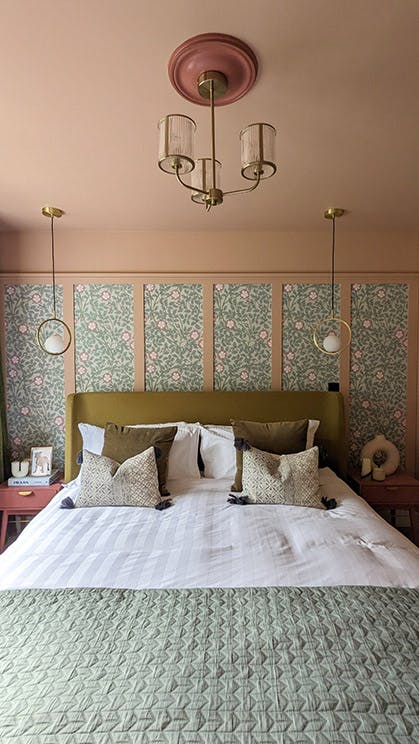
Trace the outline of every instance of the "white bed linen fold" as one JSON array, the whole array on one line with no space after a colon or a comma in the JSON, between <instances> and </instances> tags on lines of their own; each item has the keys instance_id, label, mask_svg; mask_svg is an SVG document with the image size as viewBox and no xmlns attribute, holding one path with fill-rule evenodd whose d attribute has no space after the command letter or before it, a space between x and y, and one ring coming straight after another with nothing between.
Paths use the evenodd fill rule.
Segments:
<instances>
[{"instance_id":1,"label":"white bed linen fold","mask_svg":"<svg viewBox=\"0 0 419 744\"><path fill-rule=\"evenodd\" d=\"M407 539L390 526L327 468L319 472L323 493L338 500L339 508L329 511L293 506L258 505L239 506L227 504L230 480L173 481L169 483L175 506L162 512L152 509L128 507L107 507L66 510L58 508L62 498L75 493L76 486L68 486L27 526L20 537L0 557L0 589L84 587L154 588L266 586L290 585L305 586L357 584L419 587L419 550Z\"/></svg>"}]
</instances>

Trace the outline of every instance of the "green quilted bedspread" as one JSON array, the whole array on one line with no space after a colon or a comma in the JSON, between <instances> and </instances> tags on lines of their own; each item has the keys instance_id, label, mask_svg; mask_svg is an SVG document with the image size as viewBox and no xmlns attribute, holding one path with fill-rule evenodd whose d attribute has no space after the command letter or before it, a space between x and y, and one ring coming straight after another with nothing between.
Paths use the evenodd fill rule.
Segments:
<instances>
[{"instance_id":1,"label":"green quilted bedspread","mask_svg":"<svg viewBox=\"0 0 419 744\"><path fill-rule=\"evenodd\" d=\"M418 591L406 589L361 587L150 590L67 589L0 591L0 742L52 744L288 744L312 742L316 744L404 742L419 742L418 656L417 651Z\"/></svg>"}]
</instances>

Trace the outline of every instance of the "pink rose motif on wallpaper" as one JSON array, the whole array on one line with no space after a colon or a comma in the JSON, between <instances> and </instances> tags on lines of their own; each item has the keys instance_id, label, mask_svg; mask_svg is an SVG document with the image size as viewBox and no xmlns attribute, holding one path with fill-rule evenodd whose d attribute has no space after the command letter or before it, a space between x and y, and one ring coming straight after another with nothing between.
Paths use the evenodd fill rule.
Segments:
<instances>
[{"instance_id":1,"label":"pink rose motif on wallpaper","mask_svg":"<svg viewBox=\"0 0 419 744\"><path fill-rule=\"evenodd\" d=\"M89 321L87 324L87 326L88 330L93 332L97 330L97 323L94 321Z\"/></svg>"},{"instance_id":2,"label":"pink rose motif on wallpaper","mask_svg":"<svg viewBox=\"0 0 419 744\"><path fill-rule=\"evenodd\" d=\"M270 337L267 342L268 347L271 348L272 348L272 340Z\"/></svg>"},{"instance_id":3,"label":"pink rose motif on wallpaper","mask_svg":"<svg viewBox=\"0 0 419 744\"><path fill-rule=\"evenodd\" d=\"M399 329L397 329L394 334L397 339L403 339L404 335L404 334L403 330Z\"/></svg>"},{"instance_id":4,"label":"pink rose motif on wallpaper","mask_svg":"<svg viewBox=\"0 0 419 744\"><path fill-rule=\"evenodd\" d=\"M369 409L371 405L370 401L368 399L364 399L363 401L362 399L361 406L365 409Z\"/></svg>"},{"instance_id":5,"label":"pink rose motif on wallpaper","mask_svg":"<svg viewBox=\"0 0 419 744\"><path fill-rule=\"evenodd\" d=\"M20 446L22 443L22 441L20 437L17 436L13 438L13 442L16 446Z\"/></svg>"},{"instance_id":6,"label":"pink rose motif on wallpaper","mask_svg":"<svg viewBox=\"0 0 419 744\"><path fill-rule=\"evenodd\" d=\"M112 380L112 374L108 372L105 372L103 375L103 379L104 383L110 383Z\"/></svg>"},{"instance_id":7,"label":"pink rose motif on wallpaper","mask_svg":"<svg viewBox=\"0 0 419 744\"><path fill-rule=\"evenodd\" d=\"M150 364L146 366L146 371L151 374L153 374L156 370L156 368L154 364Z\"/></svg>"},{"instance_id":8,"label":"pink rose motif on wallpaper","mask_svg":"<svg viewBox=\"0 0 419 744\"><path fill-rule=\"evenodd\" d=\"M154 351L156 350L151 350L149 353L149 358L153 360L157 360L158 358L158 352Z\"/></svg>"},{"instance_id":9,"label":"pink rose motif on wallpaper","mask_svg":"<svg viewBox=\"0 0 419 744\"><path fill-rule=\"evenodd\" d=\"M179 373L180 372L176 370L174 371L173 371L171 376L174 381L176 382L180 380L181 378L181 374Z\"/></svg>"},{"instance_id":10,"label":"pink rose motif on wallpaper","mask_svg":"<svg viewBox=\"0 0 419 744\"><path fill-rule=\"evenodd\" d=\"M38 386L42 386L44 381L42 376L40 375L36 375L34 378L34 384Z\"/></svg>"},{"instance_id":11,"label":"pink rose motif on wallpaper","mask_svg":"<svg viewBox=\"0 0 419 744\"><path fill-rule=\"evenodd\" d=\"M363 327L368 329L372 327L372 323L371 320L367 319L363 321Z\"/></svg>"},{"instance_id":12,"label":"pink rose motif on wallpaper","mask_svg":"<svg viewBox=\"0 0 419 744\"><path fill-rule=\"evenodd\" d=\"M223 291L224 287L224 285L220 283L217 283L215 286L216 291L220 292Z\"/></svg>"},{"instance_id":13,"label":"pink rose motif on wallpaper","mask_svg":"<svg viewBox=\"0 0 419 744\"><path fill-rule=\"evenodd\" d=\"M13 378L12 379L17 377L17 372L15 368L11 368L8 374L9 378Z\"/></svg>"},{"instance_id":14,"label":"pink rose motif on wallpaper","mask_svg":"<svg viewBox=\"0 0 419 744\"><path fill-rule=\"evenodd\" d=\"M25 324L21 324L20 326L19 324L19 329L18 329L20 333L25 334L23 333L27 333L28 330L28 326Z\"/></svg>"},{"instance_id":15,"label":"pink rose motif on wallpaper","mask_svg":"<svg viewBox=\"0 0 419 744\"><path fill-rule=\"evenodd\" d=\"M79 356L80 360L83 362L87 362L89 358L89 356L87 352L81 352Z\"/></svg>"},{"instance_id":16,"label":"pink rose motif on wallpaper","mask_svg":"<svg viewBox=\"0 0 419 744\"><path fill-rule=\"evenodd\" d=\"M318 295L317 291L313 290L312 289L309 293L309 299L313 301L317 300L318 296Z\"/></svg>"},{"instance_id":17,"label":"pink rose motif on wallpaper","mask_svg":"<svg viewBox=\"0 0 419 744\"><path fill-rule=\"evenodd\" d=\"M359 364L355 363L351 366L351 371L355 373L357 373L359 370L360 369Z\"/></svg>"},{"instance_id":18,"label":"pink rose motif on wallpaper","mask_svg":"<svg viewBox=\"0 0 419 744\"><path fill-rule=\"evenodd\" d=\"M110 300L111 298L111 294L108 290L104 290L101 294L101 298L106 302Z\"/></svg>"},{"instance_id":19,"label":"pink rose motif on wallpaper","mask_svg":"<svg viewBox=\"0 0 419 744\"><path fill-rule=\"evenodd\" d=\"M124 330L121 334L121 337L124 342L129 342L131 339L131 334L128 330Z\"/></svg>"},{"instance_id":20,"label":"pink rose motif on wallpaper","mask_svg":"<svg viewBox=\"0 0 419 744\"><path fill-rule=\"evenodd\" d=\"M57 415L56 417L55 415L54 421L55 425L59 428L62 429L64 424L64 419L61 415Z\"/></svg>"},{"instance_id":21,"label":"pink rose motif on wallpaper","mask_svg":"<svg viewBox=\"0 0 419 744\"><path fill-rule=\"evenodd\" d=\"M30 408L27 406L23 406L22 408L21 406L21 411L20 411L23 416L26 416L30 414Z\"/></svg>"},{"instance_id":22,"label":"pink rose motif on wallpaper","mask_svg":"<svg viewBox=\"0 0 419 744\"><path fill-rule=\"evenodd\" d=\"M199 331L195 330L194 330L190 333L190 337L194 340L198 340L200 336L200 335Z\"/></svg>"},{"instance_id":23,"label":"pink rose motif on wallpaper","mask_svg":"<svg viewBox=\"0 0 419 744\"><path fill-rule=\"evenodd\" d=\"M290 374L292 370L292 367L288 364L287 363L284 367L284 373L286 374Z\"/></svg>"},{"instance_id":24,"label":"pink rose motif on wallpaper","mask_svg":"<svg viewBox=\"0 0 419 744\"><path fill-rule=\"evenodd\" d=\"M155 284L149 283L145 285L145 287L146 291L151 293L154 292L155 288Z\"/></svg>"},{"instance_id":25,"label":"pink rose motif on wallpaper","mask_svg":"<svg viewBox=\"0 0 419 744\"><path fill-rule=\"evenodd\" d=\"M225 359L227 355L225 350L220 350L218 353L218 358L221 359Z\"/></svg>"},{"instance_id":26,"label":"pink rose motif on wallpaper","mask_svg":"<svg viewBox=\"0 0 419 744\"><path fill-rule=\"evenodd\" d=\"M267 330L265 329L261 329L259 332L259 337L264 340L266 340L269 336L269 334Z\"/></svg>"},{"instance_id":27,"label":"pink rose motif on wallpaper","mask_svg":"<svg viewBox=\"0 0 419 744\"><path fill-rule=\"evenodd\" d=\"M361 289L361 285L358 283L356 283L352 285L353 290L357 292Z\"/></svg>"},{"instance_id":28,"label":"pink rose motif on wallpaper","mask_svg":"<svg viewBox=\"0 0 419 744\"><path fill-rule=\"evenodd\" d=\"M378 288L377 294L376 292L378 298L381 299L385 298L386 297L386 293L384 289L380 288L379 290Z\"/></svg>"},{"instance_id":29,"label":"pink rose motif on wallpaper","mask_svg":"<svg viewBox=\"0 0 419 744\"><path fill-rule=\"evenodd\" d=\"M232 319L228 319L225 324L227 328L231 329L235 328L236 324L234 320Z\"/></svg>"},{"instance_id":30,"label":"pink rose motif on wallpaper","mask_svg":"<svg viewBox=\"0 0 419 744\"><path fill-rule=\"evenodd\" d=\"M384 376L384 374L382 370L377 370L376 375L375 374L376 379L380 381L383 380Z\"/></svg>"},{"instance_id":31,"label":"pink rose motif on wallpaper","mask_svg":"<svg viewBox=\"0 0 419 744\"><path fill-rule=\"evenodd\" d=\"M315 381L317 378L317 377L314 371L310 371L308 375L308 379L311 381Z\"/></svg>"},{"instance_id":32,"label":"pink rose motif on wallpaper","mask_svg":"<svg viewBox=\"0 0 419 744\"><path fill-rule=\"evenodd\" d=\"M19 362L19 357L17 355L13 355L11 358L11 362L13 365L17 365Z\"/></svg>"},{"instance_id":33,"label":"pink rose motif on wallpaper","mask_svg":"<svg viewBox=\"0 0 419 744\"><path fill-rule=\"evenodd\" d=\"M81 284L77 284L76 287L76 291L79 293L81 293L85 291L85 285Z\"/></svg>"},{"instance_id":34,"label":"pink rose motif on wallpaper","mask_svg":"<svg viewBox=\"0 0 419 744\"><path fill-rule=\"evenodd\" d=\"M6 289L7 294L10 296L11 296L15 295L16 291L16 288L13 286L8 286Z\"/></svg>"},{"instance_id":35,"label":"pink rose motif on wallpaper","mask_svg":"<svg viewBox=\"0 0 419 744\"><path fill-rule=\"evenodd\" d=\"M81 376L86 374L87 370L87 368L83 365L79 365L77 369L77 374Z\"/></svg>"},{"instance_id":36,"label":"pink rose motif on wallpaper","mask_svg":"<svg viewBox=\"0 0 419 744\"><path fill-rule=\"evenodd\" d=\"M394 418L399 420L400 419L402 418L403 414L403 413L400 409L396 409L393 414Z\"/></svg>"},{"instance_id":37,"label":"pink rose motif on wallpaper","mask_svg":"<svg viewBox=\"0 0 419 744\"><path fill-rule=\"evenodd\" d=\"M361 350L357 349L354 353L354 357L357 359L361 359L362 358L362 354Z\"/></svg>"},{"instance_id":38,"label":"pink rose motif on wallpaper","mask_svg":"<svg viewBox=\"0 0 419 744\"><path fill-rule=\"evenodd\" d=\"M286 359L289 361L293 361L295 358L295 353L291 351L290 351L286 353Z\"/></svg>"},{"instance_id":39,"label":"pink rose motif on wallpaper","mask_svg":"<svg viewBox=\"0 0 419 744\"><path fill-rule=\"evenodd\" d=\"M246 370L242 370L240 374L240 378L245 381L249 379L249 372Z\"/></svg>"},{"instance_id":40,"label":"pink rose motif on wallpaper","mask_svg":"<svg viewBox=\"0 0 419 744\"><path fill-rule=\"evenodd\" d=\"M171 298L176 301L179 300L181 295L180 294L179 290L175 289L171 291Z\"/></svg>"},{"instance_id":41,"label":"pink rose motif on wallpaper","mask_svg":"<svg viewBox=\"0 0 419 744\"><path fill-rule=\"evenodd\" d=\"M167 324L166 321L161 319L162 320L157 321L157 328L160 330L164 330L167 328Z\"/></svg>"},{"instance_id":42,"label":"pink rose motif on wallpaper","mask_svg":"<svg viewBox=\"0 0 419 744\"><path fill-rule=\"evenodd\" d=\"M246 289L242 289L240 293L240 297L245 300L247 300L249 297L249 291Z\"/></svg>"},{"instance_id":43,"label":"pink rose motif on wallpaper","mask_svg":"<svg viewBox=\"0 0 419 744\"><path fill-rule=\"evenodd\" d=\"M301 321L297 321L294 323L294 327L298 330L302 330L304 327L304 323Z\"/></svg>"},{"instance_id":44,"label":"pink rose motif on wallpaper","mask_svg":"<svg viewBox=\"0 0 419 744\"><path fill-rule=\"evenodd\" d=\"M290 293L292 290L292 285L290 284L285 284L284 286L284 290L286 293Z\"/></svg>"},{"instance_id":45,"label":"pink rose motif on wallpaper","mask_svg":"<svg viewBox=\"0 0 419 744\"><path fill-rule=\"evenodd\" d=\"M224 365L221 363L217 363L215 367L216 372L220 373L224 371Z\"/></svg>"},{"instance_id":46,"label":"pink rose motif on wallpaper","mask_svg":"<svg viewBox=\"0 0 419 744\"><path fill-rule=\"evenodd\" d=\"M42 300L42 298L40 294L36 292L36 293L33 294L31 298L32 300L35 304L39 304Z\"/></svg>"}]
</instances>

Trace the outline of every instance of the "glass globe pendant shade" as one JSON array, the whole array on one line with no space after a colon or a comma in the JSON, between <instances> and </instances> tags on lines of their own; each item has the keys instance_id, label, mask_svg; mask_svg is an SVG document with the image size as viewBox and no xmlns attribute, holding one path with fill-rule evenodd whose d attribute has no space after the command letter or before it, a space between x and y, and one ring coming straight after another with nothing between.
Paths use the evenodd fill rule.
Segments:
<instances>
[{"instance_id":1,"label":"glass globe pendant shade","mask_svg":"<svg viewBox=\"0 0 419 744\"><path fill-rule=\"evenodd\" d=\"M61 355L68 349L71 343L71 331L65 322L56 318L48 318L39 327L37 333L37 340L38 344L43 351L51 355Z\"/></svg>"},{"instance_id":2,"label":"glass globe pendant shade","mask_svg":"<svg viewBox=\"0 0 419 744\"><path fill-rule=\"evenodd\" d=\"M341 345L340 337L333 331L329 331L329 332L323 341L323 347L326 352L332 353L336 353L340 351Z\"/></svg>"},{"instance_id":3,"label":"glass globe pendant shade","mask_svg":"<svg viewBox=\"0 0 419 744\"><path fill-rule=\"evenodd\" d=\"M275 143L276 131L273 126L265 123L256 123L248 126L242 130L240 134L241 150L241 173L243 177L249 180L266 179L274 175L277 169L275 162Z\"/></svg>"},{"instance_id":4,"label":"glass globe pendant shade","mask_svg":"<svg viewBox=\"0 0 419 744\"><path fill-rule=\"evenodd\" d=\"M178 174L185 174L190 172L195 168L194 157L194 135L196 127L195 123L190 117L182 115L168 115L161 119L158 126L159 130L159 141L158 164L162 171L175 175L178 168Z\"/></svg>"},{"instance_id":5,"label":"glass globe pendant shade","mask_svg":"<svg viewBox=\"0 0 419 744\"><path fill-rule=\"evenodd\" d=\"M191 186L204 191L208 191L208 189L212 187L212 163L211 158L198 158L195 164L195 168L191 176ZM206 205L206 195L201 193L198 191L194 191L191 196L191 198L196 204ZM217 188L221 188L220 182L221 164L217 159L216 162L216 184Z\"/></svg>"}]
</instances>

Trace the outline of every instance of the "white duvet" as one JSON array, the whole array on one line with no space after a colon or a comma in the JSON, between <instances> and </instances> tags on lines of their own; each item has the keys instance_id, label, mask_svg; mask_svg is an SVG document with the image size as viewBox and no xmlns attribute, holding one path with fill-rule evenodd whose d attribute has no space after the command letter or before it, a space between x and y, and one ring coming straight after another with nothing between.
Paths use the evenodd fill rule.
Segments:
<instances>
[{"instance_id":1,"label":"white duvet","mask_svg":"<svg viewBox=\"0 0 419 744\"><path fill-rule=\"evenodd\" d=\"M419 585L419 550L407 539L390 526L327 468L319 472L323 493L338 500L338 508L330 511L293 506L253 505L240 506L227 504L230 480L173 481L169 483L174 506L164 511L142 508L122 507L84 508L65 510L59 508L62 497L75 494L75 486L68 486L31 522L18 539L0 557L0 589L88 587L151 588L219 587L290 585L305 586L358 584L413 587Z\"/></svg>"}]
</instances>

